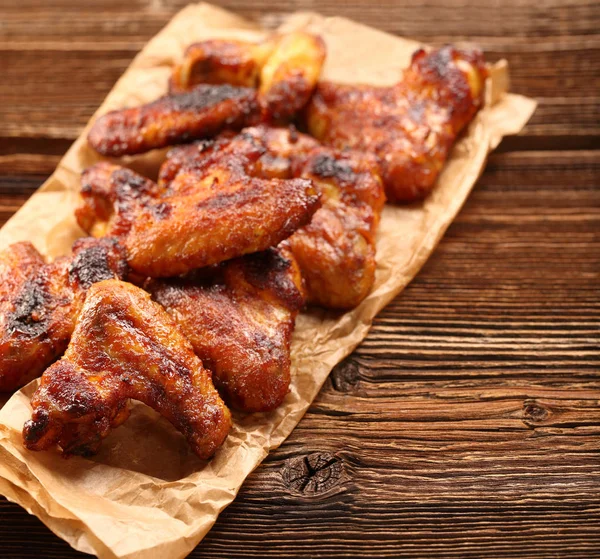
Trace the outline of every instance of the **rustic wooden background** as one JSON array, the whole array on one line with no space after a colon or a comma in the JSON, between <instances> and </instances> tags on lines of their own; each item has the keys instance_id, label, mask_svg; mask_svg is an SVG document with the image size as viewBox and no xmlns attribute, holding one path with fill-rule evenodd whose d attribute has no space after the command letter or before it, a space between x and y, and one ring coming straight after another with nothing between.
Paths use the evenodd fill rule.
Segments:
<instances>
[{"instance_id":1,"label":"rustic wooden background","mask_svg":"<svg viewBox=\"0 0 600 559\"><path fill-rule=\"evenodd\" d=\"M591 0L552 0L488 2L477 0L383 1L227 0L221 4L272 27L289 11L314 8L328 15L344 15L385 30L436 44L465 39L478 41L491 61L505 56L512 66L513 90L539 99L540 107L523 133L502 143L465 207L420 275L377 319L370 335L355 353L336 368L312 408L289 439L248 480L236 501L227 509L192 557L246 558L251 557L600 557L600 188L600 5ZM0 218L3 223L43 181L133 57L186 1L164 0L1 0L0 7ZM17 506L0 499L0 556L10 558L82 557Z\"/></svg>"}]
</instances>

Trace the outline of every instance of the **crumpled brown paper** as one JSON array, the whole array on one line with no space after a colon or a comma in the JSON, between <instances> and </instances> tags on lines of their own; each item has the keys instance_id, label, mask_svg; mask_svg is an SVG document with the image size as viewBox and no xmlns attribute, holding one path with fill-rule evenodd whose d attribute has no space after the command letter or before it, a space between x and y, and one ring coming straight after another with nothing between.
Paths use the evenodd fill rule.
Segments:
<instances>
[{"instance_id":1,"label":"crumpled brown paper","mask_svg":"<svg viewBox=\"0 0 600 559\"><path fill-rule=\"evenodd\" d=\"M377 244L378 265L375 289L358 308L341 316L315 310L300 315L293 342L293 369L291 390L283 405L273 413L237 416L230 437L211 462L202 462L189 451L184 440L167 422L141 404L134 405L131 419L107 438L99 455L91 460L74 457L66 461L54 452L32 453L22 448L21 429L30 412L29 399L36 386L36 381L14 395L0 411L0 492L40 518L52 531L78 549L104 558L185 557L210 529L220 511L232 501L247 475L290 434L317 394L333 366L351 352L367 334L373 317L408 284L424 263L456 215L484 167L487 153L496 147L504 135L519 133L535 109L535 101L506 92L508 83L506 63L495 64L487 91L486 104L454 149L433 193L425 202L409 206L387 206L384 211ZM115 86L98 112L149 102L165 92L170 68L189 43L210 37L233 37L257 40L265 33L237 16L205 4L185 7L143 50ZM339 82L393 84L419 44L374 30L342 18L324 18L315 14L292 14L281 29L308 28L322 35L327 44L328 55L322 78ZM84 132L64 157L53 175L5 226L0 237L0 248L19 240L30 239L41 252L51 257L68 252L73 240L82 234L73 218L82 170L101 158L86 145ZM151 176L155 175L164 150L126 160L126 164Z\"/></svg>"}]
</instances>

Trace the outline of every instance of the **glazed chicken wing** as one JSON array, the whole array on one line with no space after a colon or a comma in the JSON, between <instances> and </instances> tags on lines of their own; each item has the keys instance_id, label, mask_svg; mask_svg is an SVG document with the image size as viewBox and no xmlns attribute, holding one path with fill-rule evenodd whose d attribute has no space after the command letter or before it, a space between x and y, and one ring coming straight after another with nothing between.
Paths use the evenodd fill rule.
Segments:
<instances>
[{"instance_id":1,"label":"glazed chicken wing","mask_svg":"<svg viewBox=\"0 0 600 559\"><path fill-rule=\"evenodd\" d=\"M306 105L317 83L325 57L325 45L321 38L302 31L298 31L273 37L261 43L254 43L232 40L209 40L193 44L186 50L182 62L174 68L170 84L171 92L184 91L200 83L220 84L227 83L231 85L258 88L258 100L262 110L261 120L269 122L287 120L292 117Z\"/></svg>"},{"instance_id":2,"label":"glazed chicken wing","mask_svg":"<svg viewBox=\"0 0 600 559\"><path fill-rule=\"evenodd\" d=\"M289 390L290 378L290 343L296 317L304 302L300 272L292 256L283 249L271 249L227 262L218 269L200 278L191 276L181 279L151 281L146 288L159 303L174 317L191 343L195 352L212 372L215 385L229 406L248 412L269 411L278 406Z\"/></svg>"},{"instance_id":3,"label":"glazed chicken wing","mask_svg":"<svg viewBox=\"0 0 600 559\"><path fill-rule=\"evenodd\" d=\"M108 156L134 155L165 146L213 136L225 129L236 130L252 124L291 119L306 105L317 83L325 57L325 48L322 39L304 32L293 32L256 44L241 41L212 39L191 45L186 51L182 62L174 68L170 82L170 94L143 106L112 111L98 118L88 134L88 142L100 154Z\"/></svg>"},{"instance_id":4,"label":"glazed chicken wing","mask_svg":"<svg viewBox=\"0 0 600 559\"><path fill-rule=\"evenodd\" d=\"M197 85L189 92L168 95L146 105L131 108L112 111L98 118L88 133L88 142L98 153L108 156L132 155L198 138L210 137L227 128L239 129L258 114L259 108L255 89L226 85Z\"/></svg>"},{"instance_id":5,"label":"glazed chicken wing","mask_svg":"<svg viewBox=\"0 0 600 559\"><path fill-rule=\"evenodd\" d=\"M372 288L375 271L375 234L385 199L376 158L371 155L348 150L341 151L323 147L311 137L299 133L293 128L275 128L262 125L242 130L239 136L261 148L263 152L254 165L254 172L266 178L288 179L301 177L311 180L321 195L322 206L314 215L310 223L293 234L286 242L297 261L306 284L309 302L334 309L352 308L365 298ZM177 147L170 151L159 175L161 183L169 187L186 162L196 161L196 165L206 164L211 156L223 149L223 140L218 138L214 141Z\"/></svg>"},{"instance_id":6,"label":"glazed chicken wing","mask_svg":"<svg viewBox=\"0 0 600 559\"><path fill-rule=\"evenodd\" d=\"M411 202L425 197L431 190L457 136L471 120L483 102L484 82L487 74L482 53L475 50L459 50L449 45L428 53L421 49L413 55L411 64L397 85L389 87L351 86L324 82L319 85L306 110L307 125L311 134L324 143L339 148L350 148L373 153L378 157L388 200L396 202Z\"/></svg>"},{"instance_id":7,"label":"glazed chicken wing","mask_svg":"<svg viewBox=\"0 0 600 559\"><path fill-rule=\"evenodd\" d=\"M185 436L193 451L201 458L209 458L224 441L231 427L230 414L213 386L210 374L195 355L191 346L169 315L142 290L130 284L114 280L108 280L93 285L88 292L71 341L63 358L45 371L38 389L32 398L33 416L24 426L23 436L26 447L32 450L46 450L57 442L65 455L89 455L95 453L112 428L122 423L128 416L128 399L138 400L153 408L169 421Z\"/></svg>"},{"instance_id":8,"label":"glazed chicken wing","mask_svg":"<svg viewBox=\"0 0 600 559\"><path fill-rule=\"evenodd\" d=\"M0 391L12 391L41 375L45 368L65 351L72 333L77 315L82 305L86 290L95 282L114 277L121 278L125 276L127 268L122 248L113 239L81 239L74 244L72 256L59 258L48 265L30 242L22 242L11 245L0 254Z\"/></svg>"},{"instance_id":9,"label":"glazed chicken wing","mask_svg":"<svg viewBox=\"0 0 600 559\"><path fill-rule=\"evenodd\" d=\"M325 148L318 148L309 153L299 175L314 181L315 187L322 193L322 207L317 211L308 225L299 230L286 241L298 262L305 281L309 303L335 309L348 309L357 306L371 291L375 278L376 261L375 235L385 200L383 188L375 159L354 151L341 152Z\"/></svg>"},{"instance_id":10,"label":"glazed chicken wing","mask_svg":"<svg viewBox=\"0 0 600 559\"><path fill-rule=\"evenodd\" d=\"M183 58L173 69L169 84L169 92L176 93L189 90L199 84L227 84L241 87L258 88L261 70L274 48L274 44L271 40L258 43L229 39L210 39L192 44L185 50Z\"/></svg>"},{"instance_id":11,"label":"glazed chicken wing","mask_svg":"<svg viewBox=\"0 0 600 559\"><path fill-rule=\"evenodd\" d=\"M236 136L200 159L189 158L171 181L159 187L129 171L107 163L98 164L84 172L82 193L85 203L77 212L78 221L85 230L94 234L122 235L131 268L137 273L152 277L170 277L245 254L260 251L279 243L309 221L319 205L319 197L310 180L263 178L255 172L255 165L265 150L242 136ZM123 177L135 186L123 188ZM140 195L140 188L149 194Z\"/></svg>"}]
</instances>

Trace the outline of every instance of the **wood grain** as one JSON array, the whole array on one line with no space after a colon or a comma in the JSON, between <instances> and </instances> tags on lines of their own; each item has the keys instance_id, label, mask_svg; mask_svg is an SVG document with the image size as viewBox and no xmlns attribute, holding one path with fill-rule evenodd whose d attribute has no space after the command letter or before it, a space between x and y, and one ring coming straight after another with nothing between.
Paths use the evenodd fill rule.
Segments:
<instances>
[{"instance_id":1,"label":"wood grain","mask_svg":"<svg viewBox=\"0 0 600 559\"><path fill-rule=\"evenodd\" d=\"M328 15L342 14L383 29L439 44L449 40L474 39L484 46L490 59L506 57L512 65L513 90L537 97L541 105L523 134L503 143L440 245L414 282L380 314L364 344L333 371L316 401L287 442L249 477L240 494L192 556L218 558L283 557L357 557L600 558L600 225L599 10L596 1L559 1L484 3L471 0L432 0L426 4L391 0L378 3L295 0L291 3L231 0L222 4L272 27L294 9L316 9ZM92 0L88 2L28 0L0 5L0 99L0 221L6 220L40 184L141 45L185 2L154 0ZM0 499L0 558L82 557L17 506Z\"/></svg>"},{"instance_id":2,"label":"wood grain","mask_svg":"<svg viewBox=\"0 0 600 559\"><path fill-rule=\"evenodd\" d=\"M298 9L317 9L326 15L343 15L382 29L439 45L449 41L472 40L482 45L490 62L506 57L511 66L512 90L538 98L540 107L513 147L517 149L566 149L594 147L600 138L600 112L596 101L600 83L600 9L595 2L567 2L547 1L528 3L513 0L500 7L491 3L437 0L424 8L415 3L387 0L383 3L344 2L342 13L338 2L329 0L316 6L311 2L293 2L278 10L272 2L244 3L238 0L223 3L228 7L269 27L278 26L285 14ZM26 143L30 138L73 140L134 56L184 2L144 1L130 2L92 2L82 5L67 1L54 3L51 10L45 2L27 1L17 9L12 3L4 8L0 39L0 58L5 79L0 82L0 97L5 101L0 107L0 145L16 138L27 153L38 153L36 145ZM21 117L25 111L29 115L26 123Z\"/></svg>"}]
</instances>

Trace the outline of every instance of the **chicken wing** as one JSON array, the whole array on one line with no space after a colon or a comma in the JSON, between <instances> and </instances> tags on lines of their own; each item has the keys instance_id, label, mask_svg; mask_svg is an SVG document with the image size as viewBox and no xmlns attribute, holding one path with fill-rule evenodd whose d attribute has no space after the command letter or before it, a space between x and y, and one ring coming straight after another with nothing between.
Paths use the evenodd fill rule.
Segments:
<instances>
[{"instance_id":1,"label":"chicken wing","mask_svg":"<svg viewBox=\"0 0 600 559\"><path fill-rule=\"evenodd\" d=\"M170 86L172 92L184 91L200 83L221 84L226 83L233 85L258 88L258 100L262 110L261 121L287 121L306 105L317 83L325 58L326 51L324 43L321 38L302 31L297 31L273 37L261 43L254 43L232 40L209 40L193 44L185 52L182 62L174 67L171 79Z\"/></svg>"},{"instance_id":2,"label":"chicken wing","mask_svg":"<svg viewBox=\"0 0 600 559\"><path fill-rule=\"evenodd\" d=\"M373 287L375 268L375 235L385 198L375 156L348 150L341 151L323 147L311 137L299 133L293 128L273 128L265 125L243 129L239 136L259 147L263 152L254 165L254 172L265 178L291 179L300 177L311 180L321 195L322 208L316 211L310 223L293 234L286 242L297 260L306 283L309 302L334 309L352 308L362 301ZM174 148L161 168L160 181L169 187L184 165L203 165L223 147L222 141L218 138L215 142L194 144Z\"/></svg>"},{"instance_id":3,"label":"chicken wing","mask_svg":"<svg viewBox=\"0 0 600 559\"><path fill-rule=\"evenodd\" d=\"M320 38L304 32L293 32L256 44L232 40L209 40L191 45L186 51L182 62L174 68L170 82L170 94L144 106L113 111L97 119L88 135L88 142L100 154L108 156L134 155L165 146L213 136L225 129L238 130L253 123L290 120L306 105L317 83L325 57L325 46Z\"/></svg>"},{"instance_id":4,"label":"chicken wing","mask_svg":"<svg viewBox=\"0 0 600 559\"><path fill-rule=\"evenodd\" d=\"M274 50L267 59L261 71L258 99L263 111L263 121L270 122L279 122L289 120L307 104L317 84L326 55L325 44L321 38L301 31L282 35L277 38Z\"/></svg>"},{"instance_id":5,"label":"chicken wing","mask_svg":"<svg viewBox=\"0 0 600 559\"><path fill-rule=\"evenodd\" d=\"M99 153L106 156L117 156L138 154L154 149L199 138L210 137L227 128L240 129L259 113L259 108L256 91L250 88L235 87L230 85L204 85L195 86L190 92L168 95L144 106L112 111L98 118L88 133L88 143Z\"/></svg>"},{"instance_id":6,"label":"chicken wing","mask_svg":"<svg viewBox=\"0 0 600 559\"><path fill-rule=\"evenodd\" d=\"M484 82L487 74L482 53L476 50L459 50L449 45L428 53L421 49L414 54L410 65L397 85L389 87L351 86L324 82L319 84L306 110L306 122L310 133L324 143L339 148L350 148L373 153L378 157L388 200L396 202L410 202L423 198L431 191L458 134L471 120L483 102Z\"/></svg>"},{"instance_id":7,"label":"chicken wing","mask_svg":"<svg viewBox=\"0 0 600 559\"><path fill-rule=\"evenodd\" d=\"M128 271L123 250L113 239L88 239L76 241L71 256L59 258L48 265L30 242L22 242L11 245L0 254L0 391L12 391L41 375L45 368L65 351L72 333L76 318L82 305L86 290L94 283L109 278L123 278Z\"/></svg>"},{"instance_id":8,"label":"chicken wing","mask_svg":"<svg viewBox=\"0 0 600 559\"><path fill-rule=\"evenodd\" d=\"M295 233L286 241L299 265L306 284L309 303L333 309L348 309L357 306L371 291L375 279L376 259L375 235L385 200L383 188L375 159L354 151L341 152L326 148L318 148L309 153L299 175L313 180L316 188L321 192L323 203L309 224Z\"/></svg>"},{"instance_id":9,"label":"chicken wing","mask_svg":"<svg viewBox=\"0 0 600 559\"><path fill-rule=\"evenodd\" d=\"M169 421L185 436L193 451L201 458L209 458L224 441L231 427L230 414L213 386L210 374L195 355L191 346L169 315L142 290L130 284L113 279L94 284L89 290L70 343L64 356L44 372L40 386L32 398L33 418L25 424L23 432L24 443L29 450L45 450L58 443L65 455L89 455L95 453L112 428L122 423L128 416L128 399L138 400L153 408Z\"/></svg>"},{"instance_id":10,"label":"chicken wing","mask_svg":"<svg viewBox=\"0 0 600 559\"><path fill-rule=\"evenodd\" d=\"M78 222L88 232L123 236L130 266L137 273L152 277L170 277L246 254L264 250L279 243L308 222L320 204L319 196L309 179L266 179L256 175L254 165L264 153L263 148L241 135L223 143L218 150L212 150L201 159L190 158L177 172L175 178L161 188L119 167L106 163L97 164L83 174L83 190L84 206L77 211ZM126 176L134 186L122 189L120 180ZM135 187L139 184L147 194L142 195Z\"/></svg>"},{"instance_id":11,"label":"chicken wing","mask_svg":"<svg viewBox=\"0 0 600 559\"><path fill-rule=\"evenodd\" d=\"M174 317L191 343L195 352L212 372L215 385L229 406L248 412L269 411L278 406L289 390L290 378L290 343L296 317L304 302L300 272L292 256L285 249L271 249L227 262L218 269L200 278L192 276L170 280L152 280L145 288Z\"/></svg>"}]
</instances>

